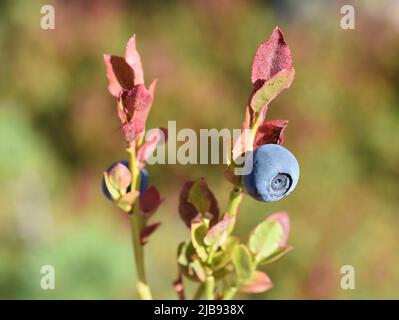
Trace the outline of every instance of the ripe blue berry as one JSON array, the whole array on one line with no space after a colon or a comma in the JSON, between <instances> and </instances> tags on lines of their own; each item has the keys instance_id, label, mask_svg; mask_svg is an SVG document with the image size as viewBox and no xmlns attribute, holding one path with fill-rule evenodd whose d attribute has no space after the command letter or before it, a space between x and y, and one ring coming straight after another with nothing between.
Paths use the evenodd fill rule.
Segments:
<instances>
[{"instance_id":1,"label":"ripe blue berry","mask_svg":"<svg viewBox=\"0 0 399 320\"><path fill-rule=\"evenodd\" d=\"M148 188L149 184L149 180L148 171L144 168L142 168L140 172L140 194L142 195Z\"/></svg>"},{"instance_id":2,"label":"ripe blue berry","mask_svg":"<svg viewBox=\"0 0 399 320\"><path fill-rule=\"evenodd\" d=\"M148 172L144 167L140 172L140 194L142 194L147 190L149 182ZM105 181L103 176L102 181L102 191L105 196L110 200L113 201L112 197L107 188ZM107 170L107 172L110 172L113 167L118 163L122 163L125 167L129 168L129 162L126 160L120 160L120 161L113 163ZM127 190L129 192L130 190L130 186Z\"/></svg>"},{"instance_id":3,"label":"ripe blue berry","mask_svg":"<svg viewBox=\"0 0 399 320\"><path fill-rule=\"evenodd\" d=\"M276 201L286 196L294 190L299 178L299 166L297 160L291 152L282 146L275 144L265 144L256 149L253 154L253 168L250 174L244 176L244 184L247 191L251 196L257 200L267 202Z\"/></svg>"}]
</instances>

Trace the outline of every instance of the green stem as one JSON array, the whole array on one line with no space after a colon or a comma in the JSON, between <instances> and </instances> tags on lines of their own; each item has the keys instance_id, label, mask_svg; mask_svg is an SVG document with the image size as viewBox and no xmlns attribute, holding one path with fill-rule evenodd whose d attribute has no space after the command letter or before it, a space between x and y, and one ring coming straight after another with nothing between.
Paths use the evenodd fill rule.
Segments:
<instances>
[{"instance_id":1,"label":"green stem","mask_svg":"<svg viewBox=\"0 0 399 320\"><path fill-rule=\"evenodd\" d=\"M198 287L193 297L193 300L199 300L201 297L204 291L204 285L202 282Z\"/></svg>"},{"instance_id":2,"label":"green stem","mask_svg":"<svg viewBox=\"0 0 399 320\"><path fill-rule=\"evenodd\" d=\"M251 127L251 131L252 139L255 139L256 133L260 124L263 119L260 118L262 117L258 114L256 114L252 125Z\"/></svg>"},{"instance_id":3,"label":"green stem","mask_svg":"<svg viewBox=\"0 0 399 320\"><path fill-rule=\"evenodd\" d=\"M206 261L207 264L210 265L212 264L213 257L215 253L216 249L215 246L212 246L210 249L207 260Z\"/></svg>"},{"instance_id":4,"label":"green stem","mask_svg":"<svg viewBox=\"0 0 399 320\"><path fill-rule=\"evenodd\" d=\"M140 216L136 213L130 215L131 228L132 232L132 238L134 250L136 268L137 276L137 285L136 285L139 296L141 300L151 300L152 297L149 286L147 282L145 274L144 259L144 254L140 239Z\"/></svg>"},{"instance_id":5,"label":"green stem","mask_svg":"<svg viewBox=\"0 0 399 320\"><path fill-rule=\"evenodd\" d=\"M215 300L215 279L211 272L210 274L207 275L205 284L205 288L206 296L207 300Z\"/></svg>"},{"instance_id":6,"label":"green stem","mask_svg":"<svg viewBox=\"0 0 399 320\"><path fill-rule=\"evenodd\" d=\"M230 193L227 211L226 214L233 216L236 216L238 209L243 197L242 189L239 187L235 186L233 190Z\"/></svg>"},{"instance_id":7,"label":"green stem","mask_svg":"<svg viewBox=\"0 0 399 320\"><path fill-rule=\"evenodd\" d=\"M237 287L233 286L234 287L230 287L225 293L223 297L223 300L231 300L237 292L238 291Z\"/></svg>"},{"instance_id":8,"label":"green stem","mask_svg":"<svg viewBox=\"0 0 399 320\"><path fill-rule=\"evenodd\" d=\"M243 198L242 181L243 176L240 176L230 193L229 198L227 211L225 215L228 216L237 216L238 210ZM258 128L262 120L260 114L255 114L255 117L250 129L251 129L251 141L254 141ZM225 291L223 298L224 300L228 300L232 299L238 290L237 286L232 286ZM229 227L228 231L229 235L234 229L236 220L235 218Z\"/></svg>"},{"instance_id":9,"label":"green stem","mask_svg":"<svg viewBox=\"0 0 399 320\"><path fill-rule=\"evenodd\" d=\"M238 180L234 186L232 191L230 193L227 211L226 215L236 216L238 212L238 210L243 198L243 194L241 186L242 184L242 176L240 176ZM251 139L254 140L256 135L256 133L262 119L261 118L259 114L256 114L254 120L254 121L251 127ZM229 232L231 233L234 228L235 222L235 221L230 225Z\"/></svg>"},{"instance_id":10,"label":"green stem","mask_svg":"<svg viewBox=\"0 0 399 320\"><path fill-rule=\"evenodd\" d=\"M243 198L243 193L241 187L235 186L231 192L230 193L226 215L232 216L236 216L238 212L238 210ZM231 224L228 230L229 234L233 231L235 224L235 219Z\"/></svg>"},{"instance_id":11,"label":"green stem","mask_svg":"<svg viewBox=\"0 0 399 320\"><path fill-rule=\"evenodd\" d=\"M138 212L135 212L136 204L132 204L132 209L130 213L130 219L132 240L133 244L136 268L137 276L137 285L136 285L139 296L141 300L151 300L152 298L151 292L148 284L146 279L144 263L144 254L143 247L141 243L140 237L142 226L142 222L141 217ZM137 188L139 177L139 170L138 166L136 162L135 151L135 147L134 145L127 150L129 154L129 163L132 179L131 186L131 190L136 190Z\"/></svg>"}]
</instances>

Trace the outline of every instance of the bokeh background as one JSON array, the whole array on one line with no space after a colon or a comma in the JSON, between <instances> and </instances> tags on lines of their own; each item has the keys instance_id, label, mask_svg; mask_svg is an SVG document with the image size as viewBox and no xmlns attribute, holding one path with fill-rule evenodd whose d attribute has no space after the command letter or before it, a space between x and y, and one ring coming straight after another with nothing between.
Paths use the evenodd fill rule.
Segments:
<instances>
[{"instance_id":1,"label":"bokeh background","mask_svg":"<svg viewBox=\"0 0 399 320\"><path fill-rule=\"evenodd\" d=\"M166 126L168 120L177 120L177 128L240 128L246 102L251 89L250 68L257 45L269 36L276 24L282 28L293 54L296 77L292 87L279 96L271 105L268 119L289 119L285 145L295 153L301 165L301 179L294 193L282 201L270 205L245 199L238 220L237 234L244 238L257 223L273 212L285 210L290 214L292 226L290 241L295 249L280 261L264 269L274 281L274 288L264 294L238 297L258 299L330 299L399 298L399 37L399 1L356 1L356 30L342 30L340 8L351 1L177 1L36 1L8 0L0 4L0 298L47 299L136 299L134 287L135 273L128 225L124 216L100 193L102 171L112 162L125 158L124 143L120 134L114 99L108 95L102 53L123 54L127 39L135 32L147 82L156 77L159 82L148 128ZM149 167L151 183L158 186L165 200L156 218L163 224L146 246L147 272L156 298L175 298L171 283L176 275L175 255L177 244L190 235L177 214L178 195L183 181L204 176L217 196L221 209L225 209L230 185L223 177L223 166L154 165ZM56 273L56 289L45 291L40 288L40 267L47 264L54 265ZM45 31L40 28L41 5L54 4L57 29ZM356 269L356 290L340 289L340 267L349 264Z\"/></svg>"}]
</instances>

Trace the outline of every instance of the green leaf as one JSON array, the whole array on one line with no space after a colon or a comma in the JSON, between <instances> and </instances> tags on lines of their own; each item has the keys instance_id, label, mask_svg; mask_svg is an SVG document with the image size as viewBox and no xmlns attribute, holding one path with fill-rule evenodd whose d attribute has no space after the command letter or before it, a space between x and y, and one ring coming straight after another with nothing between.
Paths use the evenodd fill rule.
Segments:
<instances>
[{"instance_id":1,"label":"green leaf","mask_svg":"<svg viewBox=\"0 0 399 320\"><path fill-rule=\"evenodd\" d=\"M177 261L179 265L188 266L196 252L194 247L193 246L191 241L185 241L181 243L180 243L178 247Z\"/></svg>"},{"instance_id":2,"label":"green leaf","mask_svg":"<svg viewBox=\"0 0 399 320\"><path fill-rule=\"evenodd\" d=\"M130 212L132 208L131 205L128 204L128 203L117 201L116 203L119 208L123 211L126 212Z\"/></svg>"},{"instance_id":3,"label":"green leaf","mask_svg":"<svg viewBox=\"0 0 399 320\"><path fill-rule=\"evenodd\" d=\"M252 97L250 105L254 112L259 112L276 97L279 93L288 88L291 84L294 78L295 72L294 68L287 69L283 69L267 81L256 91Z\"/></svg>"},{"instance_id":4,"label":"green leaf","mask_svg":"<svg viewBox=\"0 0 399 320\"><path fill-rule=\"evenodd\" d=\"M123 211L127 212L131 211L133 205L139 194L139 192L137 191L133 191L124 195L117 200L116 203Z\"/></svg>"},{"instance_id":5,"label":"green leaf","mask_svg":"<svg viewBox=\"0 0 399 320\"><path fill-rule=\"evenodd\" d=\"M206 244L204 243L204 239L208 231L208 229L206 225L202 221L200 222L193 222L191 225L191 237L192 243L198 255L202 261L206 261L206 260L208 256L206 249Z\"/></svg>"},{"instance_id":6,"label":"green leaf","mask_svg":"<svg viewBox=\"0 0 399 320\"><path fill-rule=\"evenodd\" d=\"M187 248L189 244L189 241L184 241L186 242L181 242L178 247L177 254L177 263L180 265L184 266L188 266L189 260L187 256Z\"/></svg>"},{"instance_id":7,"label":"green leaf","mask_svg":"<svg viewBox=\"0 0 399 320\"><path fill-rule=\"evenodd\" d=\"M212 260L212 270L216 271L222 268L228 264L231 260L233 249L237 246L239 242L237 238L233 237L230 236L224 245L222 245L223 250L221 250L215 254Z\"/></svg>"},{"instance_id":8,"label":"green leaf","mask_svg":"<svg viewBox=\"0 0 399 320\"><path fill-rule=\"evenodd\" d=\"M193 260L189 265L189 273L193 276L197 278L202 282L205 282L206 278L206 273L204 268L200 262L199 260Z\"/></svg>"},{"instance_id":9,"label":"green leaf","mask_svg":"<svg viewBox=\"0 0 399 320\"><path fill-rule=\"evenodd\" d=\"M273 253L269 256L259 261L259 265L266 265L276 261L292 250L292 247L287 247L283 248L279 248Z\"/></svg>"},{"instance_id":10,"label":"green leaf","mask_svg":"<svg viewBox=\"0 0 399 320\"><path fill-rule=\"evenodd\" d=\"M255 256L255 263L257 264L271 255L279 248L279 244L283 236L283 230L280 223L277 221L271 221L265 220L259 224L251 234L249 240L249 247L251 251Z\"/></svg>"},{"instance_id":11,"label":"green leaf","mask_svg":"<svg viewBox=\"0 0 399 320\"><path fill-rule=\"evenodd\" d=\"M119 190L114 187L109 178L109 176L107 172L104 172L104 179L107 189L111 195L114 200L119 199L121 195L120 196Z\"/></svg>"},{"instance_id":12,"label":"green leaf","mask_svg":"<svg viewBox=\"0 0 399 320\"><path fill-rule=\"evenodd\" d=\"M253 271L251 254L250 253L248 249L245 245L242 244L238 246L233 250L232 259L238 277L241 281L245 282L251 279Z\"/></svg>"},{"instance_id":13,"label":"green leaf","mask_svg":"<svg viewBox=\"0 0 399 320\"><path fill-rule=\"evenodd\" d=\"M192 280L197 281L198 277L194 271L192 263L193 263L193 257L196 256L196 252L191 242L192 241L186 241L179 244L177 254L177 261L179 268L180 271L187 277Z\"/></svg>"},{"instance_id":14,"label":"green leaf","mask_svg":"<svg viewBox=\"0 0 399 320\"><path fill-rule=\"evenodd\" d=\"M220 221L213 226L211 228L207 233L204 239L204 243L209 246L212 246L215 251L219 246L220 246L226 242L228 235L228 231L229 227L233 222L234 224L235 217L230 215L225 217L224 218L224 219Z\"/></svg>"},{"instance_id":15,"label":"green leaf","mask_svg":"<svg viewBox=\"0 0 399 320\"><path fill-rule=\"evenodd\" d=\"M232 252L235 247L235 246L239 245L239 238L235 236L232 236L230 235L227 240L222 246L222 248L224 251L232 253Z\"/></svg>"},{"instance_id":16,"label":"green leaf","mask_svg":"<svg viewBox=\"0 0 399 320\"><path fill-rule=\"evenodd\" d=\"M196 181L195 181L191 188L189 192L187 201L193 205L197 210L197 211L201 213L204 213L208 212L211 206L211 201L209 197L208 187L206 183L205 179L202 178Z\"/></svg>"},{"instance_id":17,"label":"green leaf","mask_svg":"<svg viewBox=\"0 0 399 320\"><path fill-rule=\"evenodd\" d=\"M213 273L216 280L222 279L229 275L234 274L234 269L232 265L230 264L229 264L224 267L214 271L214 273Z\"/></svg>"}]
</instances>

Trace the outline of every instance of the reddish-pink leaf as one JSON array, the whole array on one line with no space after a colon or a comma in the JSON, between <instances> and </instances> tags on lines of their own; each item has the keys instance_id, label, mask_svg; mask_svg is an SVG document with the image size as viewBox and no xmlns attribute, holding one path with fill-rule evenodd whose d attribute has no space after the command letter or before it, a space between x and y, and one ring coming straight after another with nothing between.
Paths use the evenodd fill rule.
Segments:
<instances>
[{"instance_id":1,"label":"reddish-pink leaf","mask_svg":"<svg viewBox=\"0 0 399 320\"><path fill-rule=\"evenodd\" d=\"M282 31L277 26L268 40L264 42L258 47L252 67L252 73L251 80L256 86L260 84L256 82L263 82L268 80L280 71L284 69L288 69L292 67L292 59L290 50L284 38Z\"/></svg>"},{"instance_id":2,"label":"reddish-pink leaf","mask_svg":"<svg viewBox=\"0 0 399 320\"><path fill-rule=\"evenodd\" d=\"M154 95L157 83L158 83L158 79L153 79L153 80L150 85L149 89L148 89L152 97L154 97Z\"/></svg>"},{"instance_id":3,"label":"reddish-pink leaf","mask_svg":"<svg viewBox=\"0 0 399 320\"><path fill-rule=\"evenodd\" d=\"M252 127L254 120L254 112L251 107L250 105L254 94L256 93L256 89L251 95L249 98L249 105L247 106L245 116L244 121L242 125L242 130L246 129L250 129ZM262 123L265 119L268 111L268 107L266 104L259 113L258 115L259 119L259 123Z\"/></svg>"},{"instance_id":4,"label":"reddish-pink leaf","mask_svg":"<svg viewBox=\"0 0 399 320\"><path fill-rule=\"evenodd\" d=\"M141 110L137 110L134 115L135 118L139 119L145 124L149 113L151 109L152 104L154 99L154 93L158 79L154 79L151 84L148 90L148 91L152 97L150 105L148 107Z\"/></svg>"},{"instance_id":5,"label":"reddish-pink leaf","mask_svg":"<svg viewBox=\"0 0 399 320\"><path fill-rule=\"evenodd\" d=\"M267 144L282 144L284 140L284 129L288 124L288 120L271 120L265 122L258 128L254 142L254 149L262 145Z\"/></svg>"},{"instance_id":6,"label":"reddish-pink leaf","mask_svg":"<svg viewBox=\"0 0 399 320\"><path fill-rule=\"evenodd\" d=\"M140 196L140 208L143 214L146 215L150 215L154 213L158 208L160 205L162 201L160 194L156 187L153 186L149 188Z\"/></svg>"},{"instance_id":7,"label":"reddish-pink leaf","mask_svg":"<svg viewBox=\"0 0 399 320\"><path fill-rule=\"evenodd\" d=\"M144 84L143 70L140 56L136 48L135 34L129 40L126 47L125 56L126 61L134 71L134 83L135 85L140 84Z\"/></svg>"},{"instance_id":8,"label":"reddish-pink leaf","mask_svg":"<svg viewBox=\"0 0 399 320\"><path fill-rule=\"evenodd\" d=\"M132 121L124 124L122 126L122 131L125 139L127 143L129 143L135 140L138 135L144 131L144 124L138 119L132 119Z\"/></svg>"},{"instance_id":9,"label":"reddish-pink leaf","mask_svg":"<svg viewBox=\"0 0 399 320\"><path fill-rule=\"evenodd\" d=\"M258 271L255 271L254 274L253 278L250 282L243 286L241 290L244 292L253 293L261 293L266 291L272 288L273 287L273 283L272 282L266 273Z\"/></svg>"},{"instance_id":10,"label":"reddish-pink leaf","mask_svg":"<svg viewBox=\"0 0 399 320\"><path fill-rule=\"evenodd\" d=\"M129 90L133 88L134 84L134 74L133 70L127 63L124 58L116 56L111 56L110 59L110 63L112 67L113 72L117 80L121 87L125 90Z\"/></svg>"},{"instance_id":11,"label":"reddish-pink leaf","mask_svg":"<svg viewBox=\"0 0 399 320\"><path fill-rule=\"evenodd\" d=\"M287 212L279 212L273 214L266 219L266 220L271 221L278 221L280 224L283 230L283 236L279 244L281 248L282 247L285 247L289 236L290 228L290 221Z\"/></svg>"},{"instance_id":12,"label":"reddish-pink leaf","mask_svg":"<svg viewBox=\"0 0 399 320\"><path fill-rule=\"evenodd\" d=\"M120 120L122 124L126 124L124 123L128 122L127 114L122 110L118 107L117 108L117 113Z\"/></svg>"},{"instance_id":13,"label":"reddish-pink leaf","mask_svg":"<svg viewBox=\"0 0 399 320\"><path fill-rule=\"evenodd\" d=\"M250 98L250 105L253 112L259 113L263 113L262 116L263 118L266 113L268 104L273 100L284 90L290 87L294 78L295 74L295 69L292 67L288 69L284 69L280 71L267 81L259 81L260 86L255 86L252 94Z\"/></svg>"},{"instance_id":14,"label":"reddish-pink leaf","mask_svg":"<svg viewBox=\"0 0 399 320\"><path fill-rule=\"evenodd\" d=\"M104 55L104 61L106 69L106 73L108 81L108 89L112 96L118 97L119 96L122 89L114 73L112 65L110 59L111 61L111 56L109 55Z\"/></svg>"},{"instance_id":15,"label":"reddish-pink leaf","mask_svg":"<svg viewBox=\"0 0 399 320\"><path fill-rule=\"evenodd\" d=\"M254 91L249 98L248 105L246 108L245 116L244 121L242 125L242 130L249 129L253 126L254 120L254 112L251 107L251 101L253 97L254 93L256 93L256 91ZM258 115L259 119L258 118L259 123L262 123L266 117L267 111L268 111L268 107L266 104L259 113Z\"/></svg>"},{"instance_id":16,"label":"reddish-pink leaf","mask_svg":"<svg viewBox=\"0 0 399 320\"><path fill-rule=\"evenodd\" d=\"M140 237L141 245L145 245L148 242L149 238L153 233L160 225L162 223L158 222L153 224L152 224L145 227L141 232Z\"/></svg>"},{"instance_id":17,"label":"reddish-pink leaf","mask_svg":"<svg viewBox=\"0 0 399 320\"><path fill-rule=\"evenodd\" d=\"M223 219L212 226L207 233L204 239L204 243L209 246L214 246L218 247L223 244L226 239L227 241L227 231L234 222L236 216L228 215L223 218Z\"/></svg>"},{"instance_id":18,"label":"reddish-pink leaf","mask_svg":"<svg viewBox=\"0 0 399 320\"><path fill-rule=\"evenodd\" d=\"M126 91L122 94L122 98L124 107L128 114L131 119L135 111L143 110L150 107L152 101L152 97L150 93L143 84L135 85L130 91Z\"/></svg>"},{"instance_id":19,"label":"reddish-pink leaf","mask_svg":"<svg viewBox=\"0 0 399 320\"><path fill-rule=\"evenodd\" d=\"M189 229L192 221L197 217L199 213L193 204L188 202L188 198L190 190L194 183L194 181L187 181L183 186L180 194L179 201L179 215ZM206 195L210 201L209 213L212 217L211 218L211 225L217 222L219 214L219 208L216 199L214 195L206 185L204 190Z\"/></svg>"},{"instance_id":20,"label":"reddish-pink leaf","mask_svg":"<svg viewBox=\"0 0 399 320\"><path fill-rule=\"evenodd\" d=\"M158 128L160 129L153 129L150 134L146 135L146 140L142 145L138 151L137 155L138 161L142 162L146 161L148 158L154 151L158 145L165 143L167 139L168 133L167 129L163 128Z\"/></svg>"}]
</instances>

